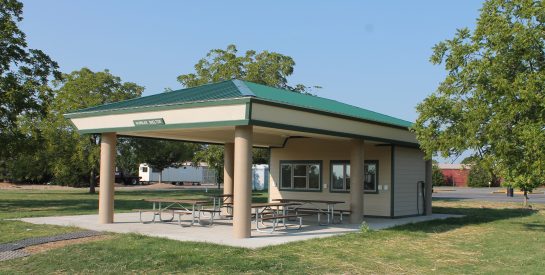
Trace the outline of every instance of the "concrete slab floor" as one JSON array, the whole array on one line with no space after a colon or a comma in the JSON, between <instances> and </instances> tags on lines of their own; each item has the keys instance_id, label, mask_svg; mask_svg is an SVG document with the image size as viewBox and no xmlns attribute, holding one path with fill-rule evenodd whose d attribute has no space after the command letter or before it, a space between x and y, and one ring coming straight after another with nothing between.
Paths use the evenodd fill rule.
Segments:
<instances>
[{"instance_id":1,"label":"concrete slab floor","mask_svg":"<svg viewBox=\"0 0 545 275\"><path fill-rule=\"evenodd\" d=\"M139 222L139 213L115 213L113 224L98 224L98 215L84 215L22 218L21 221L37 224L46 224L66 226L73 226L91 230L121 233L135 233L153 237L161 237L179 241L186 241L203 242L247 248L257 248L316 238L322 238L359 231L360 224L337 224L321 226L307 217L301 230L286 230L281 226L277 227L278 231L271 233L256 232L254 223L252 223L252 238L238 239L233 238L232 222L228 220L216 220L212 226L203 226L196 224L190 227L180 227L177 222L160 222L143 224ZM420 216L396 219L378 218L364 218L371 229L378 230L405 224L455 217L461 217L460 215L434 214L430 216Z\"/></svg>"}]
</instances>

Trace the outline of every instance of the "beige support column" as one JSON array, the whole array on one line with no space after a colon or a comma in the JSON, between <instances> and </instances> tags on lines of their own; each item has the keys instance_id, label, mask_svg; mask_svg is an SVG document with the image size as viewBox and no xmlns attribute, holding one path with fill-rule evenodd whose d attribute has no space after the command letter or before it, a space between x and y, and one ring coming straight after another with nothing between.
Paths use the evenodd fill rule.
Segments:
<instances>
[{"instance_id":1,"label":"beige support column","mask_svg":"<svg viewBox=\"0 0 545 275\"><path fill-rule=\"evenodd\" d=\"M350 219L350 223L355 224L360 224L363 220L363 192L364 170L364 140L355 139L351 141L350 168L350 208L351 212Z\"/></svg>"},{"instance_id":2,"label":"beige support column","mask_svg":"<svg viewBox=\"0 0 545 275\"><path fill-rule=\"evenodd\" d=\"M224 146L224 170L223 172L224 186L223 195L233 195L234 183L234 143L226 143ZM229 198L224 201L232 204L232 198Z\"/></svg>"},{"instance_id":3,"label":"beige support column","mask_svg":"<svg viewBox=\"0 0 545 275\"><path fill-rule=\"evenodd\" d=\"M424 209L425 211L425 215L432 215L432 192L433 188L432 181L433 165L432 160L426 160L425 165L425 190L426 188L425 196L425 204Z\"/></svg>"},{"instance_id":4,"label":"beige support column","mask_svg":"<svg viewBox=\"0 0 545 275\"><path fill-rule=\"evenodd\" d=\"M103 133L101 137L100 173L99 205L99 223L102 224L113 223L114 209L114 192L115 170L116 146L116 133Z\"/></svg>"},{"instance_id":5,"label":"beige support column","mask_svg":"<svg viewBox=\"0 0 545 275\"><path fill-rule=\"evenodd\" d=\"M252 144L253 140L253 126L235 126L235 133L234 156L234 181L233 222L234 238L249 238L251 235L251 206L250 208L252 194L251 187Z\"/></svg>"}]
</instances>

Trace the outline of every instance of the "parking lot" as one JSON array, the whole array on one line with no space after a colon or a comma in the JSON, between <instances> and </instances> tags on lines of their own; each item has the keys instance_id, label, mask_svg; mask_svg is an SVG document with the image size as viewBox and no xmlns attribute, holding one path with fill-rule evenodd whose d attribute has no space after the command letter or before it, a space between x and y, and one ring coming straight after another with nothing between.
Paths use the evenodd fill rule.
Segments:
<instances>
[{"instance_id":1,"label":"parking lot","mask_svg":"<svg viewBox=\"0 0 545 275\"><path fill-rule=\"evenodd\" d=\"M518 202L522 203L524 199L522 193L515 191L516 192L513 197L508 197L505 193L505 188L474 188L452 187L434 187L433 198L456 199L467 200L501 202ZM539 188L541 189L534 190L535 194L529 194L530 204L537 203L545 204L545 199L544 188Z\"/></svg>"}]
</instances>

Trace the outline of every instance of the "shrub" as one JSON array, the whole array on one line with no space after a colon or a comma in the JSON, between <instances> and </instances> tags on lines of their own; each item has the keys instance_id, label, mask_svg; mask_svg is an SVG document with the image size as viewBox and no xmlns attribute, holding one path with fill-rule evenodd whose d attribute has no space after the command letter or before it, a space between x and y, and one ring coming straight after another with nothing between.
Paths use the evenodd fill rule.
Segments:
<instances>
[{"instance_id":1,"label":"shrub","mask_svg":"<svg viewBox=\"0 0 545 275\"><path fill-rule=\"evenodd\" d=\"M490 175L486 170L479 166L475 165L471 169L469 173L468 180L468 186L471 187L487 187L489 186L489 182L493 182L493 181Z\"/></svg>"},{"instance_id":2,"label":"shrub","mask_svg":"<svg viewBox=\"0 0 545 275\"><path fill-rule=\"evenodd\" d=\"M368 233L372 231L369 226L367 222L363 221L361 225L360 226L360 232L364 234Z\"/></svg>"},{"instance_id":3,"label":"shrub","mask_svg":"<svg viewBox=\"0 0 545 275\"><path fill-rule=\"evenodd\" d=\"M433 186L445 186L447 182L446 181L443 174L438 166L434 164L432 168L432 180Z\"/></svg>"}]
</instances>

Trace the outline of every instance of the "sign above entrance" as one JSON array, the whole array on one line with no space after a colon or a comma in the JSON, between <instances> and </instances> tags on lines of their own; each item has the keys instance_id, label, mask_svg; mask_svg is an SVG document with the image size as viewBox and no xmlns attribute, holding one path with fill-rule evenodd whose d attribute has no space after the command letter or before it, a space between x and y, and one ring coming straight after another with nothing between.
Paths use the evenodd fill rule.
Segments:
<instances>
[{"instance_id":1,"label":"sign above entrance","mask_svg":"<svg viewBox=\"0 0 545 275\"><path fill-rule=\"evenodd\" d=\"M163 119L164 118L156 118L154 119L149 119L137 120L133 120L135 126L142 126L159 125L164 125L165 123Z\"/></svg>"}]
</instances>

